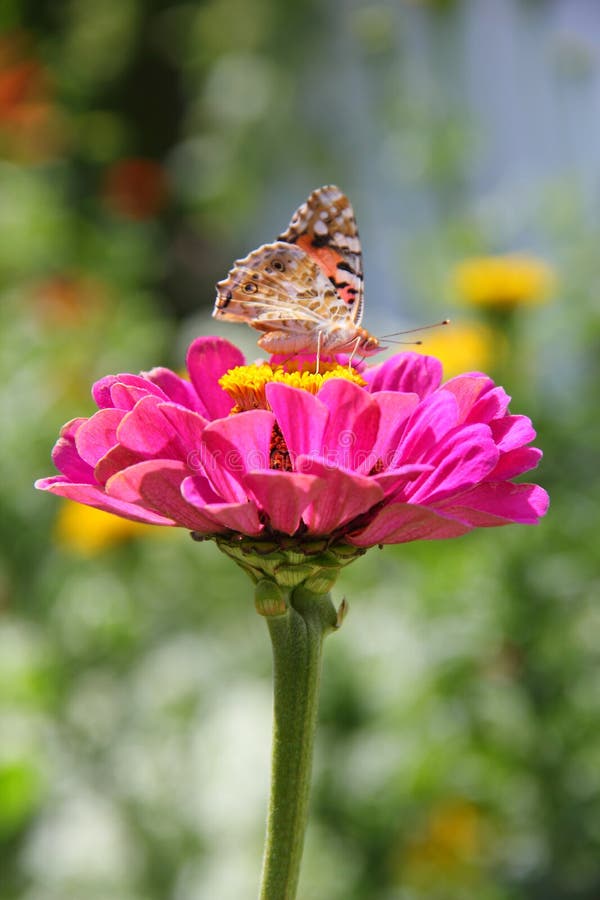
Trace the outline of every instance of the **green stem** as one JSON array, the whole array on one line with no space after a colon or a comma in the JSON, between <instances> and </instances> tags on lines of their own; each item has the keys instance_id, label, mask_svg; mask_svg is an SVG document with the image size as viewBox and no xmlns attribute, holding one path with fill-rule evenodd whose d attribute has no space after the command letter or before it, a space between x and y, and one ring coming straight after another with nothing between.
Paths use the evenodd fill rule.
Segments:
<instances>
[{"instance_id":1,"label":"green stem","mask_svg":"<svg viewBox=\"0 0 600 900\"><path fill-rule=\"evenodd\" d=\"M323 637L336 627L337 615L329 595L318 595L300 587L293 590L285 614L266 616L273 648L274 674L274 716L272 756L271 789L260 900L295 900L308 813L314 738L317 718Z\"/></svg>"}]
</instances>

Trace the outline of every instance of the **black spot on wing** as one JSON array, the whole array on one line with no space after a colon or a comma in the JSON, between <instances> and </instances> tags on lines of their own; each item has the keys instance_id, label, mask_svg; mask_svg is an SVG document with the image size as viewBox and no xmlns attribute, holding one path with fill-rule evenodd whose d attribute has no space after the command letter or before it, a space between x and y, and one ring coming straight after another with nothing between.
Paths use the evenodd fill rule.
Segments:
<instances>
[{"instance_id":1,"label":"black spot on wing","mask_svg":"<svg viewBox=\"0 0 600 900\"><path fill-rule=\"evenodd\" d=\"M349 282L345 281L338 281L332 276L330 276L329 279L332 284L335 288L339 290L344 288L349 287Z\"/></svg>"}]
</instances>

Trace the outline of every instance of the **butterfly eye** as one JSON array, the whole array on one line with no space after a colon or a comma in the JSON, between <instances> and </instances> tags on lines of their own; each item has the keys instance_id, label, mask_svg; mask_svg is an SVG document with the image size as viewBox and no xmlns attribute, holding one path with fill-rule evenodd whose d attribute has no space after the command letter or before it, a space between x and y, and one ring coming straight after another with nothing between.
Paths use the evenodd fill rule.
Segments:
<instances>
[{"instance_id":1,"label":"butterfly eye","mask_svg":"<svg viewBox=\"0 0 600 900\"><path fill-rule=\"evenodd\" d=\"M278 271L281 272L285 271L285 267L283 263L282 262L278 260L274 260L272 263L272 267Z\"/></svg>"},{"instance_id":2,"label":"butterfly eye","mask_svg":"<svg viewBox=\"0 0 600 900\"><path fill-rule=\"evenodd\" d=\"M254 293L257 291L257 285L252 282L248 282L243 285L243 291L249 294Z\"/></svg>"}]
</instances>

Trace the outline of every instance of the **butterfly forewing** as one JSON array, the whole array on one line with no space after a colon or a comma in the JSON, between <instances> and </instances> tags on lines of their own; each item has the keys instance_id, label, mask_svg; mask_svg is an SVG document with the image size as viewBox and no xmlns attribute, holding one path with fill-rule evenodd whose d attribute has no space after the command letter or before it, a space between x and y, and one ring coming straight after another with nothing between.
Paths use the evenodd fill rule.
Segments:
<instances>
[{"instance_id":1,"label":"butterfly forewing","mask_svg":"<svg viewBox=\"0 0 600 900\"><path fill-rule=\"evenodd\" d=\"M279 237L280 241L296 244L317 262L346 304L348 317L356 324L360 324L363 308L363 270L361 246L354 211L348 198L335 186L330 185L315 190L293 216L288 229Z\"/></svg>"},{"instance_id":2,"label":"butterfly forewing","mask_svg":"<svg viewBox=\"0 0 600 900\"><path fill-rule=\"evenodd\" d=\"M290 328L306 325L316 328L327 325L328 321L345 317L347 313L344 301L337 296L335 289L316 263L301 248L278 241L255 250L244 259L236 262L227 279L218 283L215 317L231 321L245 321L257 327L258 323L290 321Z\"/></svg>"}]
</instances>

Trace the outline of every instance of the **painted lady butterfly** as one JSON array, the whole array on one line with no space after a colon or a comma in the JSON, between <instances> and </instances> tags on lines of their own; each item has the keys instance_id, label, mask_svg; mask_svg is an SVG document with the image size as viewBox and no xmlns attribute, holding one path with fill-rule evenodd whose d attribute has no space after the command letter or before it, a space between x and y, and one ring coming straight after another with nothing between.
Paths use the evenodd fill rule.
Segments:
<instances>
[{"instance_id":1,"label":"painted lady butterfly","mask_svg":"<svg viewBox=\"0 0 600 900\"><path fill-rule=\"evenodd\" d=\"M235 264L225 280L219 282L213 316L221 320L244 322L263 334L257 344L272 354L316 353L317 358L343 352L366 357L383 350L377 338L360 326L363 309L363 281L361 248L353 209L347 197L336 186L325 186L314 191L294 215L288 228L275 243L263 245Z\"/></svg>"}]
</instances>

